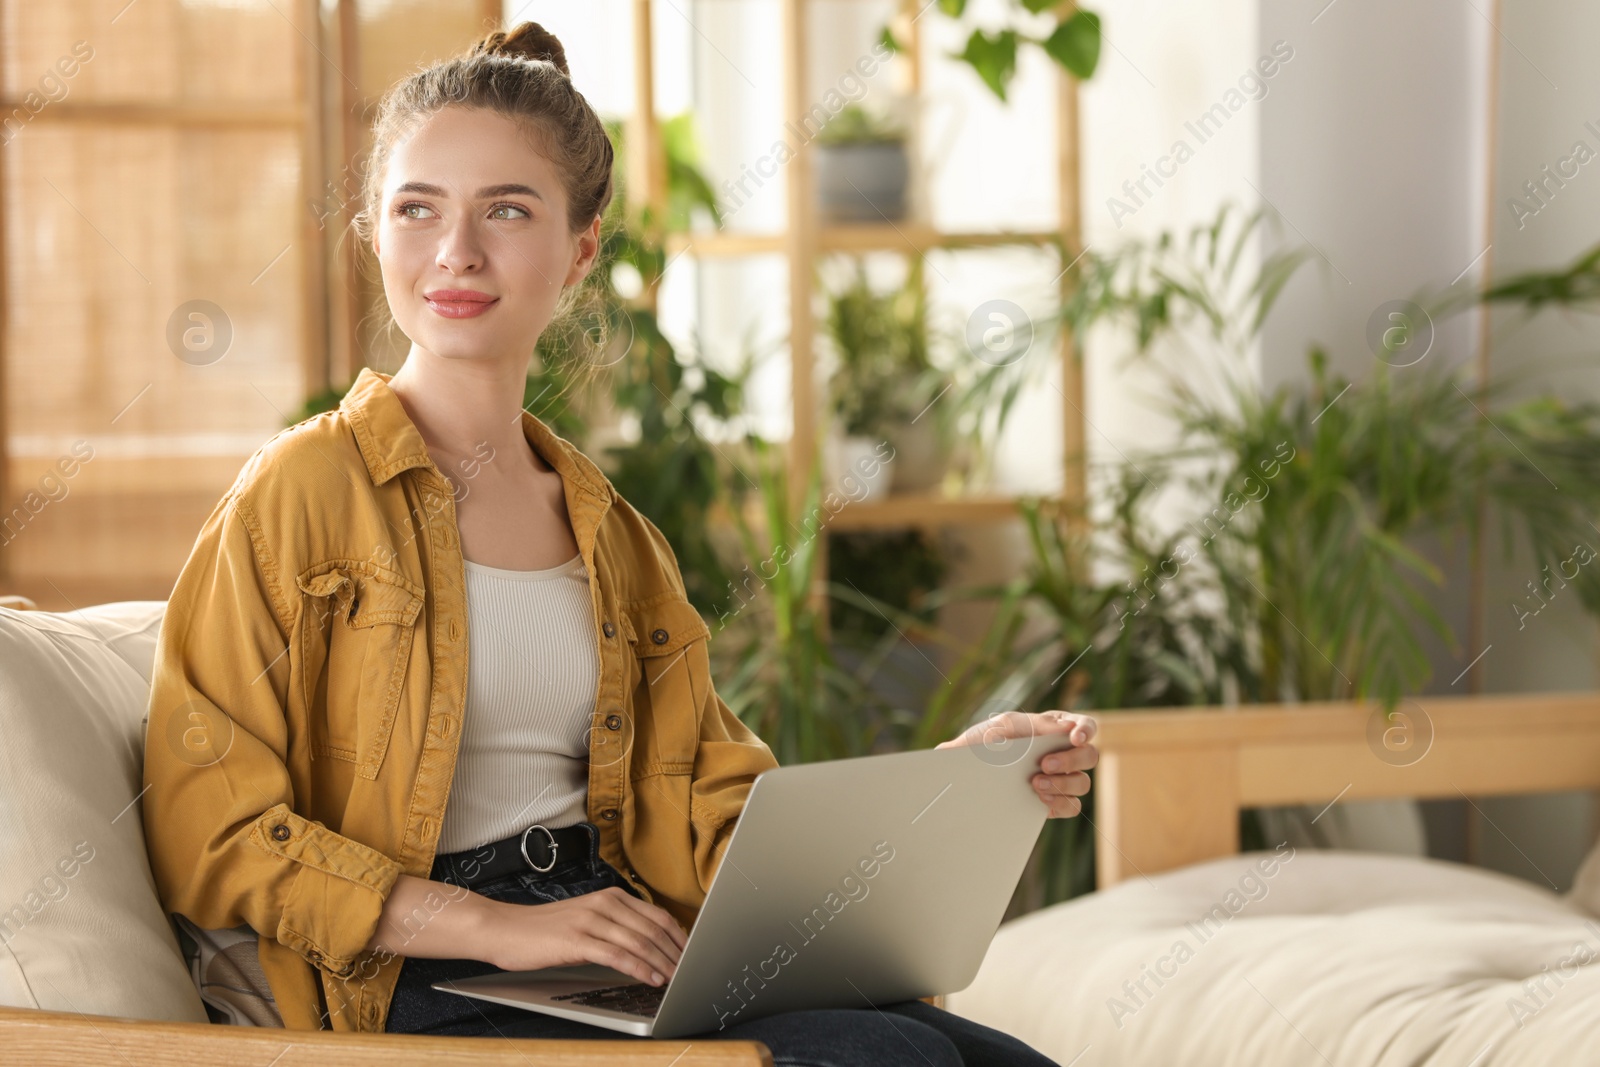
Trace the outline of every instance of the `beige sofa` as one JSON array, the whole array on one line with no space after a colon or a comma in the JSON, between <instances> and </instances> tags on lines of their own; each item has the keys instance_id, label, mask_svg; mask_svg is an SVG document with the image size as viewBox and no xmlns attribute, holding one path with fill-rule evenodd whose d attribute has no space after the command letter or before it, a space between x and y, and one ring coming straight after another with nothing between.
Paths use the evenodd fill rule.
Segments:
<instances>
[{"instance_id":1,"label":"beige sofa","mask_svg":"<svg viewBox=\"0 0 1600 1067\"><path fill-rule=\"evenodd\" d=\"M216 1063L292 1064L326 1062L407 1067L446 1062L524 1067L530 1064L772 1064L767 1047L750 1041L555 1041L287 1031L278 1026L214 1024L154 887L144 847L140 795L150 670L164 602L123 602L60 613L0 609L0 942L0 1064L38 1065ZM224 982L207 990L223 1006L236 1004Z\"/></svg>"}]
</instances>

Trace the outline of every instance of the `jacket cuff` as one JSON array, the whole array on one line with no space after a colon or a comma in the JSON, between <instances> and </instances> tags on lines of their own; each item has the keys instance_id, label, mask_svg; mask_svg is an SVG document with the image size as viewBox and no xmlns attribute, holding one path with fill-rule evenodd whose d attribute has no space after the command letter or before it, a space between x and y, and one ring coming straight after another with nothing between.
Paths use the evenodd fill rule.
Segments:
<instances>
[{"instance_id":1,"label":"jacket cuff","mask_svg":"<svg viewBox=\"0 0 1600 1067\"><path fill-rule=\"evenodd\" d=\"M376 931L387 898L401 871L399 863L377 850L311 821L281 804L267 810L252 827L251 840L270 853L301 864L285 899L275 939L333 977L350 977Z\"/></svg>"}]
</instances>

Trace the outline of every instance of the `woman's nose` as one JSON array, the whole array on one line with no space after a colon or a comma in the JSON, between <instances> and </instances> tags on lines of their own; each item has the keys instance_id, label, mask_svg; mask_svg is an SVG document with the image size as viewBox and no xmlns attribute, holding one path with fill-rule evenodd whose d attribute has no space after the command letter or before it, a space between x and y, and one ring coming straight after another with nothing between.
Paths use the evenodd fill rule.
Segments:
<instances>
[{"instance_id":1,"label":"woman's nose","mask_svg":"<svg viewBox=\"0 0 1600 1067\"><path fill-rule=\"evenodd\" d=\"M437 266L457 275L482 268L485 256L484 242L473 219L462 219L449 226L441 238L437 256Z\"/></svg>"}]
</instances>

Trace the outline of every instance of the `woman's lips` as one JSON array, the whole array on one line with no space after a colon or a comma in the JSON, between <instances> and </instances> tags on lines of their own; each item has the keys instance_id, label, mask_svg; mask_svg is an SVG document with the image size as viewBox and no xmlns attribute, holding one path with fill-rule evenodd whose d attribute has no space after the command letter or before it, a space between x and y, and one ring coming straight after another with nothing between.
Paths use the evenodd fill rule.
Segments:
<instances>
[{"instance_id":1,"label":"woman's lips","mask_svg":"<svg viewBox=\"0 0 1600 1067\"><path fill-rule=\"evenodd\" d=\"M474 317L483 313L498 302L498 298L475 294L469 297L464 293L457 291L439 291L424 297L425 301L432 310L444 317L457 319Z\"/></svg>"}]
</instances>

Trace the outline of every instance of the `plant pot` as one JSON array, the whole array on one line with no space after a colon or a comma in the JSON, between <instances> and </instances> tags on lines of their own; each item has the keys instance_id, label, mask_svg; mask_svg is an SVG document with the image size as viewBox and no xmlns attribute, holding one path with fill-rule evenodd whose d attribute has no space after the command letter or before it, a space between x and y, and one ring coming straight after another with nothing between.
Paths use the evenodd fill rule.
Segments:
<instances>
[{"instance_id":1,"label":"plant pot","mask_svg":"<svg viewBox=\"0 0 1600 1067\"><path fill-rule=\"evenodd\" d=\"M835 490L853 501L879 500L888 494L896 458L891 454L886 460L887 449L881 439L867 436L847 435L830 439L828 471L830 485L824 487L824 493Z\"/></svg>"},{"instance_id":2,"label":"plant pot","mask_svg":"<svg viewBox=\"0 0 1600 1067\"><path fill-rule=\"evenodd\" d=\"M844 223L898 221L906 218L909 163L904 141L817 145L815 173L820 215L824 223Z\"/></svg>"},{"instance_id":3,"label":"plant pot","mask_svg":"<svg viewBox=\"0 0 1600 1067\"><path fill-rule=\"evenodd\" d=\"M952 449L948 441L942 440L932 416L895 428L886 434L895 451L893 466L892 487L894 492L922 491L934 489L942 482L949 467Z\"/></svg>"},{"instance_id":4,"label":"plant pot","mask_svg":"<svg viewBox=\"0 0 1600 1067\"><path fill-rule=\"evenodd\" d=\"M1418 801L1409 798L1353 801L1337 805L1298 805L1262 808L1260 812L1261 825L1271 848L1283 840L1296 847L1346 849L1416 856L1427 856L1426 834Z\"/></svg>"}]
</instances>

